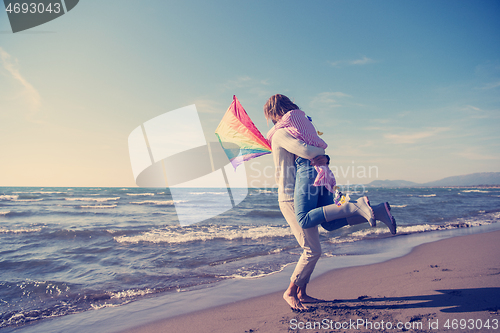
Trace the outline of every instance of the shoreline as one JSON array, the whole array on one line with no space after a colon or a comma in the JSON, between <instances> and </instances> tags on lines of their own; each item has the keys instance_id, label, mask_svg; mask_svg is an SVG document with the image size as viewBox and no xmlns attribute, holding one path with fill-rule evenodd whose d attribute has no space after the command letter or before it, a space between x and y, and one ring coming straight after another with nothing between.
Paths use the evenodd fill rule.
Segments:
<instances>
[{"instance_id":1,"label":"shoreline","mask_svg":"<svg viewBox=\"0 0 500 333\"><path fill-rule=\"evenodd\" d=\"M300 331L323 332L341 328L340 323L344 324L343 330L372 331L387 331L389 323L395 327L400 323L409 331L425 332L451 330L455 324L460 329L460 320L465 321L468 331L480 331L479 324L497 325L500 330L500 309L498 301L500 294L500 230L489 232L453 237L417 246L407 255L379 263L332 270L313 279L308 286L308 294L322 297L328 301L314 306L313 312L293 313L281 298L281 291L166 319L123 331L129 333L170 332L287 332ZM335 280L335 288L330 287ZM450 329L445 328L448 322ZM355 321L357 327L352 326Z\"/></svg>"}]
</instances>

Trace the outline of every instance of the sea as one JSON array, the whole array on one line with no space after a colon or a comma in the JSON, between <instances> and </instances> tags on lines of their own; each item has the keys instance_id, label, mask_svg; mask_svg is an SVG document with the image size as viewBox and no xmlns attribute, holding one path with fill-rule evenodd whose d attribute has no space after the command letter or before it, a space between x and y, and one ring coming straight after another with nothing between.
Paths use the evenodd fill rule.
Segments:
<instances>
[{"instance_id":1,"label":"sea","mask_svg":"<svg viewBox=\"0 0 500 333\"><path fill-rule=\"evenodd\" d=\"M276 190L270 189L249 189L247 197L238 205L222 214L192 225L181 226L177 218L174 201L168 188L150 188L0 187L0 331L16 331L26 326L33 327L52 318L68 316L79 313L97 313L107 308L117 308L146 299L192 293L231 280L261 279L292 267L302 253L279 209ZM466 228L479 228L500 222L500 188L490 187L451 188L365 188L363 193L347 191L352 200L367 194L372 204L389 201L398 224L398 235L392 236L381 222L374 228L366 224L344 227L331 233L321 228L320 236L324 257L332 258L373 254L374 246L357 246L353 253L352 244L364 245L370 242L423 233L435 234L448 230ZM195 202L199 194L210 194L214 199L226 193L226 189L202 188L185 189L185 200ZM288 283L285 277L283 288Z\"/></svg>"}]
</instances>

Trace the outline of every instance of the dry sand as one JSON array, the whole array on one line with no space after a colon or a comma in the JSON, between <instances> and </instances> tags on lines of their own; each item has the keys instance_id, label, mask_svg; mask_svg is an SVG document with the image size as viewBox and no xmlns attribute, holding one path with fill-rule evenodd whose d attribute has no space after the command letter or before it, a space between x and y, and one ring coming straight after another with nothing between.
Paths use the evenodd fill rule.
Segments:
<instances>
[{"instance_id":1,"label":"dry sand","mask_svg":"<svg viewBox=\"0 0 500 333\"><path fill-rule=\"evenodd\" d=\"M313 279L308 286L309 295L327 300L326 302L312 305L309 312L293 313L281 297L281 292L258 297L159 321L126 332L190 332L311 332L475 332L500 332L500 231L486 233L456 237L418 246L409 255L378 264L334 270ZM393 329L387 329L390 324Z\"/></svg>"}]
</instances>

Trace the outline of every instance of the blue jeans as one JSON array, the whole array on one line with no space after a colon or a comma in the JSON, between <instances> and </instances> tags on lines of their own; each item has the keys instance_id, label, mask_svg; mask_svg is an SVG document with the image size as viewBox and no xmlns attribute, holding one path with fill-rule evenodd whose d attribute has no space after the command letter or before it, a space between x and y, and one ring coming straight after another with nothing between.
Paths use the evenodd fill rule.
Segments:
<instances>
[{"instance_id":1,"label":"blue jeans","mask_svg":"<svg viewBox=\"0 0 500 333\"><path fill-rule=\"evenodd\" d=\"M324 186L313 186L314 182L317 176L317 172L314 167L310 164L310 160L299 157L295 160L296 170L296 178L294 196L294 204L297 221L302 228L310 228L322 223L326 222L323 211L322 206L333 204L333 194L327 190Z\"/></svg>"},{"instance_id":2,"label":"blue jeans","mask_svg":"<svg viewBox=\"0 0 500 333\"><path fill-rule=\"evenodd\" d=\"M322 224L325 229L331 231L347 225L347 219L341 219L327 222L324 215L322 207L334 203L334 195L323 186L314 186L314 182L317 176L317 172L314 167L310 164L310 160L299 157L295 160L296 170L296 178L294 196L295 215L298 223L304 229L310 228Z\"/></svg>"}]
</instances>

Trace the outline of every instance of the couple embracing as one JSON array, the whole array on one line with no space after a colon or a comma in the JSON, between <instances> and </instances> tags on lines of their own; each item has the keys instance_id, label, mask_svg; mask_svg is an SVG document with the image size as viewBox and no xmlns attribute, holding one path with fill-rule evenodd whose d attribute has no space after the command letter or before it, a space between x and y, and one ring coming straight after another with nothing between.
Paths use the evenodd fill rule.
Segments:
<instances>
[{"instance_id":1,"label":"couple embracing","mask_svg":"<svg viewBox=\"0 0 500 333\"><path fill-rule=\"evenodd\" d=\"M274 124L267 137L271 145L276 171L276 182L278 186L278 197L280 209L291 229L303 252L292 275L290 285L282 296L293 310L304 310L308 308L303 303L313 303L321 301L309 296L306 291L310 277L321 254L318 225L322 225L325 229L330 231L349 225L368 223L372 226L376 226L376 220L383 222L389 229L392 234L396 234L396 222L390 211L390 205L386 202L372 207L367 197L362 197L355 201L342 201L335 197L335 179L328 167L329 158L325 153L326 144L318 135L309 117L286 96L278 94L271 97L264 106L264 113L267 120L271 120Z\"/></svg>"}]
</instances>

